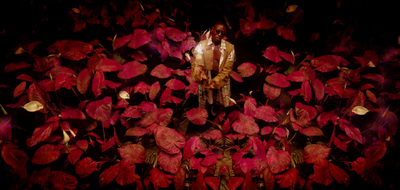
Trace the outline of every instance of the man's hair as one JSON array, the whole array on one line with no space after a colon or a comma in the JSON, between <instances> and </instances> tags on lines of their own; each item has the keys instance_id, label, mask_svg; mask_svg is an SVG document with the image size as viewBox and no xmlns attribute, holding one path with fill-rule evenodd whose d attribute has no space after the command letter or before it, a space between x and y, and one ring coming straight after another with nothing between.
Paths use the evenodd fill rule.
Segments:
<instances>
[{"instance_id":1,"label":"man's hair","mask_svg":"<svg viewBox=\"0 0 400 190\"><path fill-rule=\"evenodd\" d=\"M213 27L217 25L222 25L226 27L224 28L227 28L226 24L224 24L226 23L220 20L218 20L215 22L214 23Z\"/></svg>"}]
</instances>

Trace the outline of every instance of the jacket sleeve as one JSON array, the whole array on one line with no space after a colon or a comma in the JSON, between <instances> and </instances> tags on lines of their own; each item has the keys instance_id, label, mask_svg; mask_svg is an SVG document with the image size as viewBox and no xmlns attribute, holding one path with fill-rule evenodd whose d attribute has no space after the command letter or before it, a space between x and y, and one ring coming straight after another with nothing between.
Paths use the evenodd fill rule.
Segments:
<instances>
[{"instance_id":1,"label":"jacket sleeve","mask_svg":"<svg viewBox=\"0 0 400 190\"><path fill-rule=\"evenodd\" d=\"M212 79L216 84L216 88L218 88L218 89L223 87L229 79L230 78L230 74L232 70L235 59L235 51L233 47L229 54L224 65L222 69L217 76Z\"/></svg>"},{"instance_id":2,"label":"jacket sleeve","mask_svg":"<svg viewBox=\"0 0 400 190\"><path fill-rule=\"evenodd\" d=\"M203 48L201 43L200 43L193 49L192 54L193 52L193 59L191 67L191 74L194 81L198 83L202 81L201 76L201 75L204 71L204 63L203 52Z\"/></svg>"}]
</instances>

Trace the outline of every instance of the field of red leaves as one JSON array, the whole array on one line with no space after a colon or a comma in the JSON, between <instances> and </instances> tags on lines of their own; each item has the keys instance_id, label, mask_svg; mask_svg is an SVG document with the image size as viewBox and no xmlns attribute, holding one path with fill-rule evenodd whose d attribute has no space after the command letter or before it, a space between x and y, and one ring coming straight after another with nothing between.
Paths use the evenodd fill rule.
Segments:
<instances>
[{"instance_id":1,"label":"field of red leaves","mask_svg":"<svg viewBox=\"0 0 400 190\"><path fill-rule=\"evenodd\" d=\"M26 39L10 48L0 81L0 120L1 178L6 179L9 189L228 189L381 189L394 189L399 187L395 179L399 174L389 175L389 171L396 172L400 167L396 156L400 83L398 73L398 50L393 47L372 48L352 38L352 33L345 29L324 38L332 41L316 43L323 38L324 33L312 32L308 44L318 44L311 48L300 47L305 34L298 30L307 12L304 5L284 1L264 10L254 1L234 1L229 9L221 9L221 18L229 27L228 41L235 43L237 58L231 77L232 85L232 104L216 116L211 116L208 110L197 107L197 85L191 78L191 50L200 40L209 37L206 29L192 21L189 13L196 4L190 1L103 1L95 3L90 1L67 3L61 0L64 7L58 14L63 14L64 28L58 29L72 34L64 38ZM340 19L332 23L346 28ZM209 27L214 23L207 21Z\"/></svg>"}]
</instances>

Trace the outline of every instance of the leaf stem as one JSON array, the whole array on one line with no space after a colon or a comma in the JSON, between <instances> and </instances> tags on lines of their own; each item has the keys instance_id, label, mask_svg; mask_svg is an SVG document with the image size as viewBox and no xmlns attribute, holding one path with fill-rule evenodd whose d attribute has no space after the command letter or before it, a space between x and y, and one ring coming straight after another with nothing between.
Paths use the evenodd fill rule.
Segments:
<instances>
[{"instance_id":1,"label":"leaf stem","mask_svg":"<svg viewBox=\"0 0 400 190\"><path fill-rule=\"evenodd\" d=\"M4 107L3 108L2 104L0 104L0 108L4 115L7 115L8 114Z\"/></svg>"}]
</instances>

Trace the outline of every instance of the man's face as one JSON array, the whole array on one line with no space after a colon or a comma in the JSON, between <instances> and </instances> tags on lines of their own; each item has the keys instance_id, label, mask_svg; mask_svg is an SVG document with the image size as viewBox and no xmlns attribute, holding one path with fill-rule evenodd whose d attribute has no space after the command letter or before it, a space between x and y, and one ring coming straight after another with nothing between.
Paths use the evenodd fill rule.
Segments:
<instances>
[{"instance_id":1,"label":"man's face","mask_svg":"<svg viewBox=\"0 0 400 190\"><path fill-rule=\"evenodd\" d=\"M226 27L224 25L220 24L216 24L212 29L212 40L214 44L219 44L225 35L226 31Z\"/></svg>"}]
</instances>

